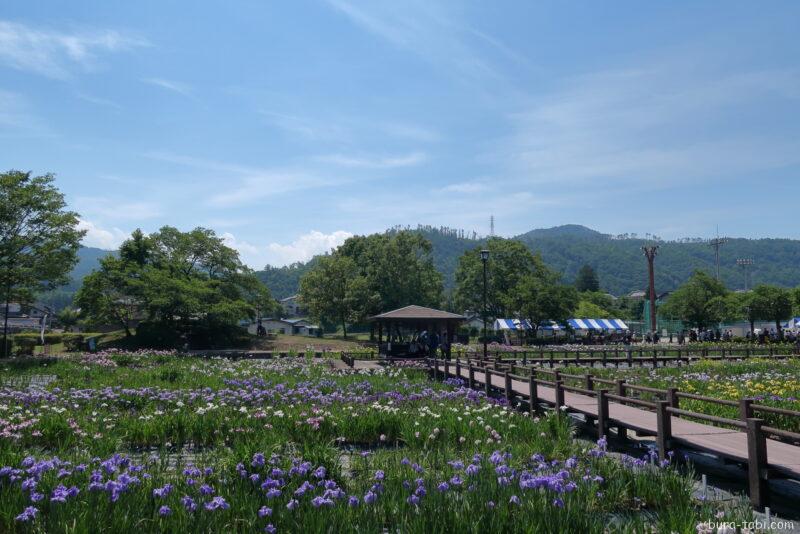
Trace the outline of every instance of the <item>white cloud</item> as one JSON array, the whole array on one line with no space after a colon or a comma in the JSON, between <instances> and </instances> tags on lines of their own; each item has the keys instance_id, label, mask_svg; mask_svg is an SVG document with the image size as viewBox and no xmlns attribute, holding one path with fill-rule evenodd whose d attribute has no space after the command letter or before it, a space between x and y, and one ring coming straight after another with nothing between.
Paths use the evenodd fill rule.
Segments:
<instances>
[{"instance_id":1,"label":"white cloud","mask_svg":"<svg viewBox=\"0 0 800 534\"><path fill-rule=\"evenodd\" d=\"M232 233L226 232L221 235L226 245L239 251L243 262L255 269L261 269L266 265L281 266L300 261L307 261L316 255L327 253L341 245L347 238L352 237L352 233L340 230L327 234L314 230L300 236L289 244L271 243L263 247L251 243L245 240L237 239Z\"/></svg>"},{"instance_id":2,"label":"white cloud","mask_svg":"<svg viewBox=\"0 0 800 534\"><path fill-rule=\"evenodd\" d=\"M268 256L272 265L284 265L299 261L308 261L315 255L331 251L343 243L348 238L354 235L349 232L340 230L327 234L314 230L310 232L302 235L291 243L286 245L276 243L272 243L267 246Z\"/></svg>"},{"instance_id":3,"label":"white cloud","mask_svg":"<svg viewBox=\"0 0 800 534\"><path fill-rule=\"evenodd\" d=\"M478 182L472 181L474 182L466 182L450 184L442 188L442 192L448 193L459 193L466 194L479 193L487 191L490 189L487 183Z\"/></svg>"},{"instance_id":4,"label":"white cloud","mask_svg":"<svg viewBox=\"0 0 800 534\"><path fill-rule=\"evenodd\" d=\"M188 98L195 98L191 88L186 84L176 81L159 78L149 78L141 80L145 83L153 85L167 90Z\"/></svg>"},{"instance_id":5,"label":"white cloud","mask_svg":"<svg viewBox=\"0 0 800 534\"><path fill-rule=\"evenodd\" d=\"M342 154L335 154L320 156L316 159L320 161L346 167L373 169L388 169L408 167L418 165L424 162L427 158L426 154L419 152L415 152L404 155L381 157L359 156L350 156Z\"/></svg>"},{"instance_id":6,"label":"white cloud","mask_svg":"<svg viewBox=\"0 0 800 534\"><path fill-rule=\"evenodd\" d=\"M86 70L93 66L96 56L102 53L117 52L148 45L146 40L111 30L87 31L69 33L44 29L33 28L23 24L7 21L0 21L0 61L16 69L32 72L52 78L67 78L75 66Z\"/></svg>"},{"instance_id":7,"label":"white cloud","mask_svg":"<svg viewBox=\"0 0 800 534\"><path fill-rule=\"evenodd\" d=\"M84 246L95 247L108 250L113 250L118 248L124 240L129 237L129 233L115 227L108 229L104 229L85 219L81 219L78 225L78 229L87 231L82 243Z\"/></svg>"}]
</instances>

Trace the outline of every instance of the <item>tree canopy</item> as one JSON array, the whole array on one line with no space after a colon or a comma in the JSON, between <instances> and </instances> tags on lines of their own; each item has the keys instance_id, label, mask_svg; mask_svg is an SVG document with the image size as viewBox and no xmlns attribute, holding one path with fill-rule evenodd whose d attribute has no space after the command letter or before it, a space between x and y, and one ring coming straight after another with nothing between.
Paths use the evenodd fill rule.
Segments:
<instances>
[{"instance_id":1,"label":"tree canopy","mask_svg":"<svg viewBox=\"0 0 800 534\"><path fill-rule=\"evenodd\" d=\"M135 319L143 321L137 332L139 343L150 346L177 346L182 336L194 345L205 346L215 343L230 343L237 334L239 321L253 318L259 310L270 315L277 307L268 290L240 260L236 251L226 245L211 229L199 228L185 232L166 226L148 236L137 230L121 245L119 258L108 256L102 260L100 269L86 277L76 299L82 312L91 322L115 321L131 335L130 323Z\"/></svg>"},{"instance_id":2,"label":"tree canopy","mask_svg":"<svg viewBox=\"0 0 800 534\"><path fill-rule=\"evenodd\" d=\"M717 324L725 318L727 310L726 299L728 292L723 284L705 272L698 270L681 286L669 296L667 300L661 308L661 313L681 319L693 327L704 328Z\"/></svg>"},{"instance_id":3,"label":"tree canopy","mask_svg":"<svg viewBox=\"0 0 800 534\"><path fill-rule=\"evenodd\" d=\"M782 334L781 322L791 317L793 307L791 291L780 287L761 284L755 287L751 292L750 305L753 315L761 320L774 322L779 336Z\"/></svg>"},{"instance_id":4,"label":"tree canopy","mask_svg":"<svg viewBox=\"0 0 800 534\"><path fill-rule=\"evenodd\" d=\"M36 293L54 288L67 282L69 273L77 262L77 251L84 232L78 229L78 214L67 210L63 195L54 185L54 175L33 176L30 172L11 171L0 174L0 287L6 310L3 332L3 351L7 350L6 340L8 304L13 301L28 303L32 301Z\"/></svg>"},{"instance_id":5,"label":"tree canopy","mask_svg":"<svg viewBox=\"0 0 800 534\"><path fill-rule=\"evenodd\" d=\"M598 277L594 269L589 264L584 264L579 270L576 277L575 284L576 289L580 292L596 292L600 290L600 285Z\"/></svg>"}]
</instances>

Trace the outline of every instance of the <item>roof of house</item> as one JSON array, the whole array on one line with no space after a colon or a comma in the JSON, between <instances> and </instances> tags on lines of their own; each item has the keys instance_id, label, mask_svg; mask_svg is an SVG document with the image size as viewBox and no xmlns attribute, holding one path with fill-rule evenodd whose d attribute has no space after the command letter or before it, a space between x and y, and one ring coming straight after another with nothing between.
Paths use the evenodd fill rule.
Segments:
<instances>
[{"instance_id":1,"label":"roof of house","mask_svg":"<svg viewBox=\"0 0 800 534\"><path fill-rule=\"evenodd\" d=\"M282 302L287 302L298 299L298 295L293 295L279 300L279 302L284 303Z\"/></svg>"},{"instance_id":2,"label":"roof of house","mask_svg":"<svg viewBox=\"0 0 800 534\"><path fill-rule=\"evenodd\" d=\"M467 319L462 315L458 314L421 306L415 305L410 305L394 310L390 311L371 317L372 320L381 319L409 320L442 319L463 320Z\"/></svg>"}]
</instances>

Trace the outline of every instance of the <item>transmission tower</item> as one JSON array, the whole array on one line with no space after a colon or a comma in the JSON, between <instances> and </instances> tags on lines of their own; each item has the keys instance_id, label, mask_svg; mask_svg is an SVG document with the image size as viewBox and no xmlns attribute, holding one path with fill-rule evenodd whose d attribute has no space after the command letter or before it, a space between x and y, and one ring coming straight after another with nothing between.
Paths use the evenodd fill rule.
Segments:
<instances>
[{"instance_id":1,"label":"transmission tower","mask_svg":"<svg viewBox=\"0 0 800 534\"><path fill-rule=\"evenodd\" d=\"M709 241L708 245L714 248L715 254L716 276L717 281L721 280L720 279L720 247L728 242L728 238L720 238L718 230L717 231L717 237Z\"/></svg>"},{"instance_id":2,"label":"transmission tower","mask_svg":"<svg viewBox=\"0 0 800 534\"><path fill-rule=\"evenodd\" d=\"M490 237L494 237L495 233L494 216L492 215L490 215Z\"/></svg>"},{"instance_id":3,"label":"transmission tower","mask_svg":"<svg viewBox=\"0 0 800 534\"><path fill-rule=\"evenodd\" d=\"M749 284L749 270L750 266L754 265L754 260L751 258L741 258L736 260L736 265L741 266L743 270L744 274L744 290L747 291Z\"/></svg>"},{"instance_id":4,"label":"transmission tower","mask_svg":"<svg viewBox=\"0 0 800 534\"><path fill-rule=\"evenodd\" d=\"M656 306L656 297L654 275L654 260L657 254L659 247L658 245L652 245L650 246L643 246L642 249L648 262L649 279L650 315L650 322L651 332L656 332L657 327Z\"/></svg>"}]
</instances>

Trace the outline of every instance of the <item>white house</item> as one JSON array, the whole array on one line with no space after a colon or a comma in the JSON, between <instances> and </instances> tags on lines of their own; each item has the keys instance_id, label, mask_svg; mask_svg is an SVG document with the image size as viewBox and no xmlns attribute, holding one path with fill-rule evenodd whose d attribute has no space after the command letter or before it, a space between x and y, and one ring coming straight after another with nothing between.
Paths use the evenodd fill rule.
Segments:
<instances>
[{"instance_id":1,"label":"white house","mask_svg":"<svg viewBox=\"0 0 800 534\"><path fill-rule=\"evenodd\" d=\"M315 325L304 319L261 319L260 322L264 329L269 333L290 335L317 336L321 330L319 326ZM253 335L257 335L258 327L258 322L254 322L247 327L248 332Z\"/></svg>"}]
</instances>

